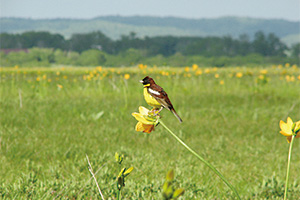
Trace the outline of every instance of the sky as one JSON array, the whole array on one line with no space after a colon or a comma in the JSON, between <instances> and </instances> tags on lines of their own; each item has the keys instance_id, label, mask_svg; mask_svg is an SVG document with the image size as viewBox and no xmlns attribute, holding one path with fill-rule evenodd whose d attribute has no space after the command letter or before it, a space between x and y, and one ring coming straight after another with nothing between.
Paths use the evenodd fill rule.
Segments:
<instances>
[{"instance_id":1,"label":"sky","mask_svg":"<svg viewBox=\"0 0 300 200\"><path fill-rule=\"evenodd\" d=\"M201 18L214 18L226 16L231 16L250 17L268 19L284 19L292 21L300 21L300 0L0 0L0 17L17 17L39 19L52 18L65 18L88 19L100 16L114 15L129 16L137 15L144 16L158 16L163 17L168 16L200 19Z\"/></svg>"}]
</instances>

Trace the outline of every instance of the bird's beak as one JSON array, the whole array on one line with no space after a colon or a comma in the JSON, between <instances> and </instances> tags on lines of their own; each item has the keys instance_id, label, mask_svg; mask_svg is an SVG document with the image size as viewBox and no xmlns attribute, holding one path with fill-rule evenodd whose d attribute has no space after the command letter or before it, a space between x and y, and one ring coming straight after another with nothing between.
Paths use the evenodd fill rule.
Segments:
<instances>
[{"instance_id":1,"label":"bird's beak","mask_svg":"<svg viewBox=\"0 0 300 200\"><path fill-rule=\"evenodd\" d=\"M141 83L143 83L143 80L138 81Z\"/></svg>"}]
</instances>

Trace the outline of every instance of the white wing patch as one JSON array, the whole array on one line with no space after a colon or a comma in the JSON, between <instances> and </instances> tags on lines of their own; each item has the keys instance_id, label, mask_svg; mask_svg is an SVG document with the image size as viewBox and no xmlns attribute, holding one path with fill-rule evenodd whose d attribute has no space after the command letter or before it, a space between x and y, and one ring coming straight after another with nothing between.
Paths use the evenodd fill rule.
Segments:
<instances>
[{"instance_id":1,"label":"white wing patch","mask_svg":"<svg viewBox=\"0 0 300 200\"><path fill-rule=\"evenodd\" d=\"M150 88L148 88L148 92L156 95L160 95L160 93L159 92L154 90Z\"/></svg>"}]
</instances>

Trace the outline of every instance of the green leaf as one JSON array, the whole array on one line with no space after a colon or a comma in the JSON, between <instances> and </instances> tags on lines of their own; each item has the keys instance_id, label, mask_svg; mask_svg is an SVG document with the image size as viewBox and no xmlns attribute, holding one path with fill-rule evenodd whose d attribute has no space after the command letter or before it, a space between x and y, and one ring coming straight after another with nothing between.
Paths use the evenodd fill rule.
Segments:
<instances>
[{"instance_id":1,"label":"green leaf","mask_svg":"<svg viewBox=\"0 0 300 200\"><path fill-rule=\"evenodd\" d=\"M177 188L173 194L173 198L177 199L178 198L182 195L184 194L185 190L182 188L178 188L178 190Z\"/></svg>"},{"instance_id":2,"label":"green leaf","mask_svg":"<svg viewBox=\"0 0 300 200\"><path fill-rule=\"evenodd\" d=\"M116 163L117 162L119 162L119 155L116 151L115 156Z\"/></svg>"},{"instance_id":3,"label":"green leaf","mask_svg":"<svg viewBox=\"0 0 300 200\"><path fill-rule=\"evenodd\" d=\"M126 169L127 168L122 168L118 176L118 177L122 177L124 173L124 172Z\"/></svg>"},{"instance_id":4,"label":"green leaf","mask_svg":"<svg viewBox=\"0 0 300 200\"><path fill-rule=\"evenodd\" d=\"M125 171L123 175L124 175L124 177L128 176L133 170L135 168L131 167Z\"/></svg>"},{"instance_id":5,"label":"green leaf","mask_svg":"<svg viewBox=\"0 0 300 200\"><path fill-rule=\"evenodd\" d=\"M167 181L169 181L170 182L174 180L174 173L173 169L171 170L167 173L166 180Z\"/></svg>"}]
</instances>

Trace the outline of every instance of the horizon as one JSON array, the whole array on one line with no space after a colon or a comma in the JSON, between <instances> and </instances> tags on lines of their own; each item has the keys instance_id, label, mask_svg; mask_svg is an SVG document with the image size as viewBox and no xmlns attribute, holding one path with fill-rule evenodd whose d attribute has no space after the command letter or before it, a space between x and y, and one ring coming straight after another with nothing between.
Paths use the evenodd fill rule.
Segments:
<instances>
[{"instance_id":1,"label":"horizon","mask_svg":"<svg viewBox=\"0 0 300 200\"><path fill-rule=\"evenodd\" d=\"M246 17L264 19L281 19L291 21L300 21L300 0L294 0L285 1L279 0L274 0L270 3L269 1L254 0L250 1L234 0L221 1L217 0L208 1L202 0L191 0L187 2L183 0L168 0L164 1L154 0L150 1L132 0L123 1L109 0L103 0L99 1L91 0L86 0L84 3L79 0L66 0L62 1L58 0L47 1L33 0L29 1L15 0L1 0L0 17L28 18L33 19L92 19L101 16L113 16L117 15L126 17L127 16L144 16L167 17L172 17L192 19L211 19L230 16L241 17Z\"/></svg>"},{"instance_id":2,"label":"horizon","mask_svg":"<svg viewBox=\"0 0 300 200\"><path fill-rule=\"evenodd\" d=\"M82 18L84 17L79 18L75 17L57 17L49 18L51 17L45 18L23 17L13 16L0 16L0 19L8 18L19 19L38 20L86 20L91 20L104 17L122 17L126 18L135 17L140 17L159 18L175 18L179 19L196 20L211 19L232 18L252 19L261 20L280 20L292 22L300 22L300 19L296 20L292 20L283 18L265 18L261 17L243 16L227 15L215 17L204 17L198 18L190 17L176 16L170 15L166 16L150 15L141 15L137 14L131 15L126 15L112 14L110 15L101 15L93 17L87 18Z\"/></svg>"}]
</instances>

